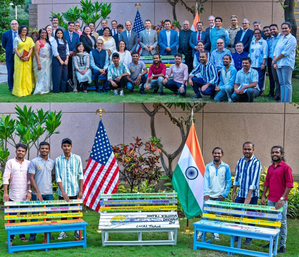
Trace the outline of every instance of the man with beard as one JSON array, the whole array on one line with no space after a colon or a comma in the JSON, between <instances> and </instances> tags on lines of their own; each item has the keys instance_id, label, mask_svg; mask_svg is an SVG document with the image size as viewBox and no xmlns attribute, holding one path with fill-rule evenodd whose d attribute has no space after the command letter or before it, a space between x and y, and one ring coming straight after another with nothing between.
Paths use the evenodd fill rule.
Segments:
<instances>
[{"instance_id":1,"label":"man with beard","mask_svg":"<svg viewBox=\"0 0 299 257\"><path fill-rule=\"evenodd\" d=\"M228 54L223 56L223 61L224 67L221 69L220 74L220 81L219 85L215 87L216 95L214 99L216 101L223 101L227 99L229 103L232 103L231 95L232 95L234 91L234 87L235 79L237 74L237 70L235 68L231 63L232 57Z\"/></svg>"},{"instance_id":2,"label":"man with beard","mask_svg":"<svg viewBox=\"0 0 299 257\"><path fill-rule=\"evenodd\" d=\"M269 189L268 200L268 206L271 206L278 210L283 206L280 234L281 237L280 242L280 248L278 252L280 254L286 253L287 228L287 217L288 199L288 195L293 187L293 182L292 169L284 161L284 149L280 146L272 146L271 151L272 165L268 169L264 186L263 194L261 200L261 204L266 204L266 194ZM263 247L264 248L268 248L269 244Z\"/></svg>"},{"instance_id":3,"label":"man with beard","mask_svg":"<svg viewBox=\"0 0 299 257\"><path fill-rule=\"evenodd\" d=\"M231 186L231 174L229 165L223 162L222 163L223 151L221 147L215 147L212 152L214 160L210 163L206 165L205 169L204 178L204 200L207 201L207 200L224 201L228 194ZM219 233L212 233L212 238L219 241ZM199 232L196 238L200 239L203 233Z\"/></svg>"},{"instance_id":4,"label":"man with beard","mask_svg":"<svg viewBox=\"0 0 299 257\"><path fill-rule=\"evenodd\" d=\"M50 144L47 142L41 142L39 146L39 152L40 152L39 156L33 159L30 164L28 172L29 178L33 189L32 192L32 201L36 201L53 200L53 187L52 182L54 181L55 177L54 161L49 158L50 148ZM36 237L36 233L30 235L29 241L35 241ZM54 240L53 236L49 233L50 240Z\"/></svg>"},{"instance_id":5,"label":"man with beard","mask_svg":"<svg viewBox=\"0 0 299 257\"><path fill-rule=\"evenodd\" d=\"M259 188L261 169L261 164L259 160L254 156L254 144L251 142L245 142L243 145L243 153L244 157L238 160L235 172L235 176L233 190L232 201L236 203L252 204L256 206L259 196ZM245 245L252 245L252 238L246 238ZM239 187L238 194L236 192L237 187ZM235 241L238 241L238 237L235 237Z\"/></svg>"}]
</instances>

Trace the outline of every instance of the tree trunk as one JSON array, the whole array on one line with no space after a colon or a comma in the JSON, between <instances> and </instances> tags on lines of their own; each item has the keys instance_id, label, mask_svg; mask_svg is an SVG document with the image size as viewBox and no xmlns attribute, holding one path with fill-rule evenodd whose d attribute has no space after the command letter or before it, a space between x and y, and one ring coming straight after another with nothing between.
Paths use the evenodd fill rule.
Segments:
<instances>
[{"instance_id":1,"label":"tree trunk","mask_svg":"<svg viewBox=\"0 0 299 257\"><path fill-rule=\"evenodd\" d=\"M292 30L291 32L296 38L297 30L297 26L294 11L295 13L295 4L294 0L285 0L284 5L285 5L284 10L285 21L290 22L292 26Z\"/></svg>"}]
</instances>

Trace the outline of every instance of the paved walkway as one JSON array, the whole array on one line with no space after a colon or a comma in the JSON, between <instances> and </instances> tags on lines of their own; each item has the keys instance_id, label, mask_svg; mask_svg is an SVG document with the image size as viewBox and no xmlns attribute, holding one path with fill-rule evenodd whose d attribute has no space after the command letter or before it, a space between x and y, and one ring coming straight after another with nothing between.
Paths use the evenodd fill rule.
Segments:
<instances>
[{"instance_id":1,"label":"paved walkway","mask_svg":"<svg viewBox=\"0 0 299 257\"><path fill-rule=\"evenodd\" d=\"M2 64L0 64L0 84L5 83L7 83L7 72L6 65Z\"/></svg>"}]
</instances>

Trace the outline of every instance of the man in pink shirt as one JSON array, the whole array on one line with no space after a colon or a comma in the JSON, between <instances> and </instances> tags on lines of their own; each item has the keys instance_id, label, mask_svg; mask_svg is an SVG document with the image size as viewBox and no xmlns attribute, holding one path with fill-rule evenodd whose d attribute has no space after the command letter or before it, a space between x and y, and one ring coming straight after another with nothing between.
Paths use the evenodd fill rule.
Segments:
<instances>
[{"instance_id":1,"label":"man in pink shirt","mask_svg":"<svg viewBox=\"0 0 299 257\"><path fill-rule=\"evenodd\" d=\"M20 143L16 145L16 157L7 161L5 168L3 177L4 193L3 198L3 202L12 201L30 201L32 192L30 182L27 176L28 169L29 167L30 161L24 159L27 151L27 145ZM20 234L19 236L22 241L27 242L28 240L26 239L24 234ZM11 243L14 238L14 235L10 236ZM8 192L8 184L9 186L9 195ZM12 223L16 221L10 221Z\"/></svg>"},{"instance_id":2,"label":"man in pink shirt","mask_svg":"<svg viewBox=\"0 0 299 257\"><path fill-rule=\"evenodd\" d=\"M178 53L174 55L175 57L175 64L171 65L167 72L167 73L164 80L163 81L164 86L174 92L174 94L177 94L179 90L179 93L184 96L186 93L186 83L188 79L189 74L188 73L188 67L187 65L182 63L182 53ZM171 75L172 74L173 74L173 78L172 80L168 80L168 79Z\"/></svg>"},{"instance_id":3,"label":"man in pink shirt","mask_svg":"<svg viewBox=\"0 0 299 257\"><path fill-rule=\"evenodd\" d=\"M153 63L149 69L149 71L146 83L144 87L145 90L154 90L154 94L155 93L159 92L161 96L164 95L163 90L163 81L166 74L166 65L161 62L161 59L160 54L157 53L153 55ZM140 91L144 90L143 89L141 86Z\"/></svg>"},{"instance_id":4,"label":"man in pink shirt","mask_svg":"<svg viewBox=\"0 0 299 257\"><path fill-rule=\"evenodd\" d=\"M261 199L261 203L264 204L266 203L266 194L269 188L268 201L268 206L273 206L277 210L283 207L280 235L281 235L280 244L279 254L282 254L286 252L287 228L287 217L288 199L288 195L293 187L293 182L292 169L284 161L284 149L280 146L273 146L271 149L271 156L273 163L268 169L264 186L263 194ZM264 248L268 248L269 244L263 247Z\"/></svg>"}]
</instances>

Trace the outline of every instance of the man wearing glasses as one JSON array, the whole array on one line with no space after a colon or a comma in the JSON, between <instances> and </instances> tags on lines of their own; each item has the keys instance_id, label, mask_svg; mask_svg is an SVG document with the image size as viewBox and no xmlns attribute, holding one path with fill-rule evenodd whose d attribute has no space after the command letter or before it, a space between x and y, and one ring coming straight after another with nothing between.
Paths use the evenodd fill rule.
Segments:
<instances>
[{"instance_id":1,"label":"man wearing glasses","mask_svg":"<svg viewBox=\"0 0 299 257\"><path fill-rule=\"evenodd\" d=\"M234 46L235 38L237 34L238 30L239 31L243 29L239 26L238 25L238 17L236 15L232 15L231 18L231 25L227 30L227 31L229 35L229 43L227 48L231 51L232 55L236 51Z\"/></svg>"},{"instance_id":2,"label":"man wearing glasses","mask_svg":"<svg viewBox=\"0 0 299 257\"><path fill-rule=\"evenodd\" d=\"M238 31L236 36L235 39L234 45L236 45L236 43L240 41L243 43L244 49L245 52L249 52L250 45L253 35L253 30L251 30L249 29L250 23L248 19L243 19L242 24L242 26L243 30Z\"/></svg>"}]
</instances>

